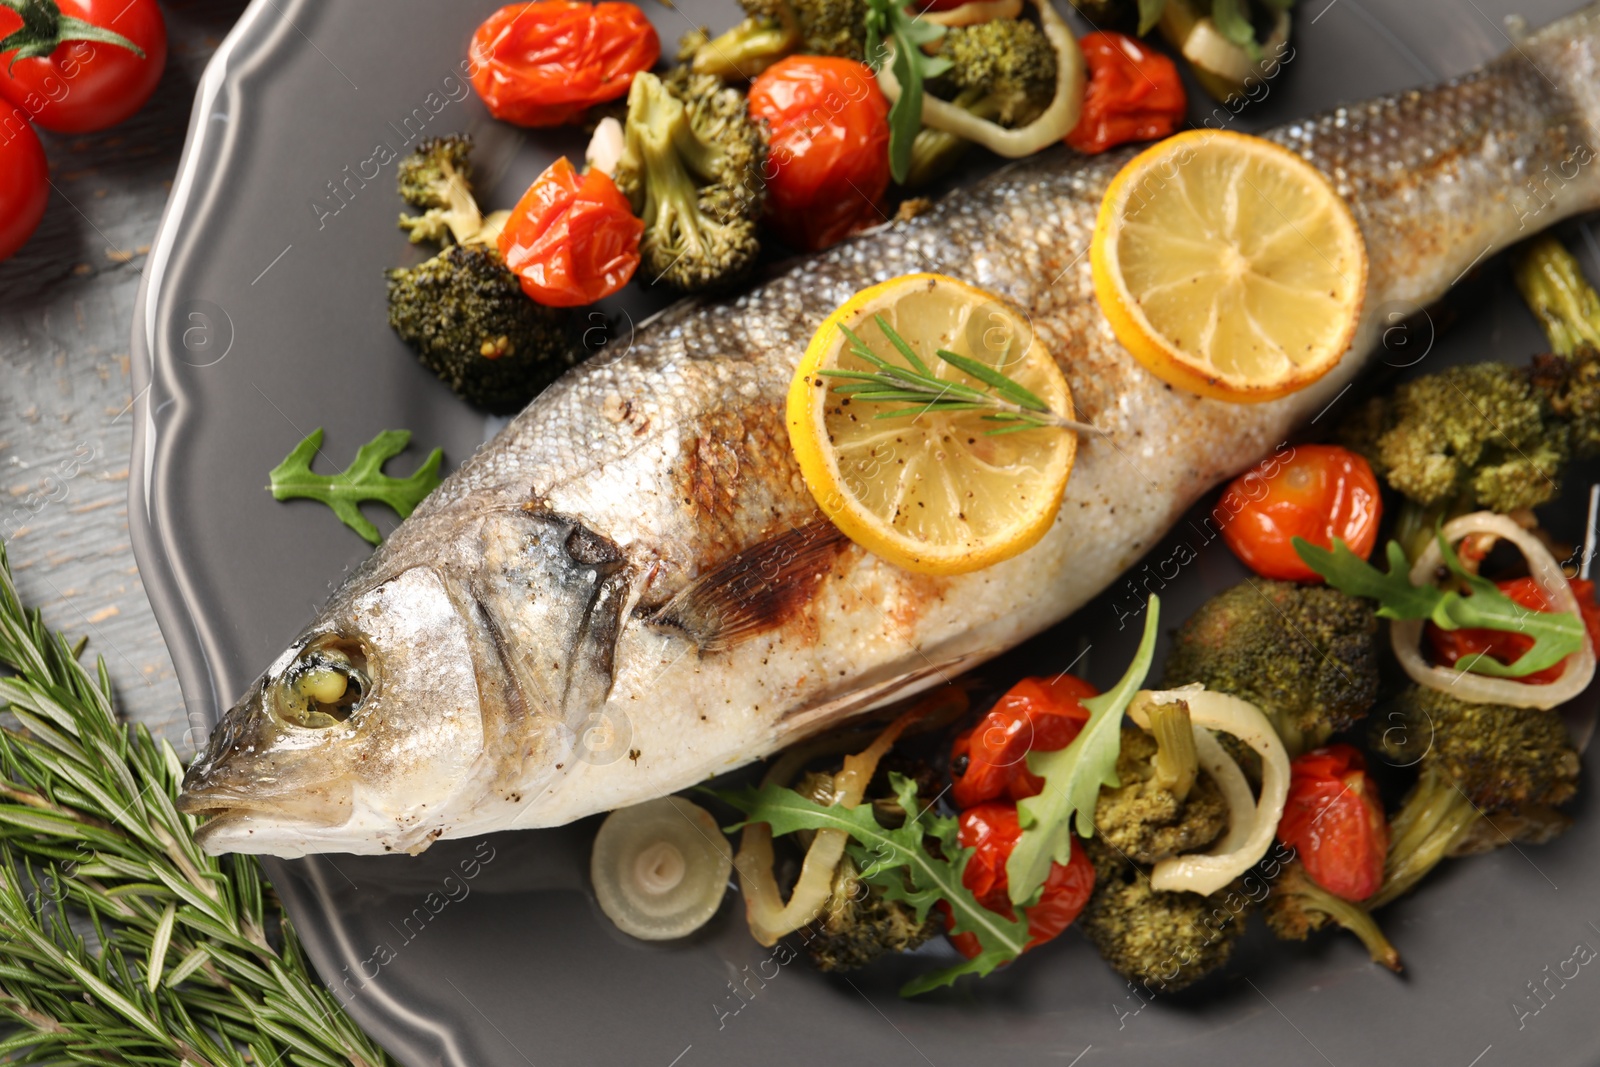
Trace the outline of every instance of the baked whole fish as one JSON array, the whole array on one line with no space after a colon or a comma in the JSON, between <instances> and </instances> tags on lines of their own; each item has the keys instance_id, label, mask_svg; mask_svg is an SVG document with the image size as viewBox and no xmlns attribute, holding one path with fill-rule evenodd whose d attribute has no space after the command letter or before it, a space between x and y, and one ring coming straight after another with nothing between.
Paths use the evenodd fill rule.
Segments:
<instances>
[{"instance_id":1,"label":"baked whole fish","mask_svg":"<svg viewBox=\"0 0 1600 1067\"><path fill-rule=\"evenodd\" d=\"M952 676L1068 616L1134 563L1205 490L1260 459L1327 404L1362 368L1396 308L1422 308L1486 255L1572 214L1600 206L1593 123L1600 115L1600 3L1550 26L1477 72L1440 86L1339 109L1269 134L1322 170L1349 204L1369 246L1367 308L1350 354L1317 386L1271 404L1239 406L1197 398L1158 382L1119 346L1095 302L1087 252L1102 191L1130 153L1084 158L1059 147L994 175L911 220L893 223L801 262L736 299L677 305L640 330L624 357L580 365L551 387L420 506L226 715L185 779L182 809L209 818L199 833L207 850L276 853L418 851L440 837L558 824L679 790L764 755L883 701ZM976 573L939 579L898 570L840 538L815 507L790 452L783 405L794 366L824 316L864 286L921 270L949 274L999 294L1026 312L1068 379L1079 415L1109 434L1083 440L1055 527L1025 554Z\"/></svg>"}]
</instances>

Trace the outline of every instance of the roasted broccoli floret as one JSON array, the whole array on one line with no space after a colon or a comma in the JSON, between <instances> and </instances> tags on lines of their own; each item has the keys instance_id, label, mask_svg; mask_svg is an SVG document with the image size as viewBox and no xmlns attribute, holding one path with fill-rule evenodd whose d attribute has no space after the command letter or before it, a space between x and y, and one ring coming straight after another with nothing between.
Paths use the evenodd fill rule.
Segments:
<instances>
[{"instance_id":1,"label":"roasted broccoli floret","mask_svg":"<svg viewBox=\"0 0 1600 1067\"><path fill-rule=\"evenodd\" d=\"M940 41L938 54L949 60L952 68L942 77L959 93L980 93L972 110L991 110L993 120L1006 127L1023 127L1039 116L1051 103L1056 92L1057 60L1055 49L1038 25L1026 19L996 19L967 27L951 27Z\"/></svg>"},{"instance_id":2,"label":"roasted broccoli floret","mask_svg":"<svg viewBox=\"0 0 1600 1067\"><path fill-rule=\"evenodd\" d=\"M1221 835L1228 825L1229 808L1217 785L1207 776L1198 774L1189 714L1180 703L1150 708L1155 737L1136 726L1124 723L1116 770L1121 786L1101 788L1094 815L1095 834L1124 857L1143 864L1152 864L1166 856L1205 847Z\"/></svg>"},{"instance_id":3,"label":"roasted broccoli floret","mask_svg":"<svg viewBox=\"0 0 1600 1067\"><path fill-rule=\"evenodd\" d=\"M1164 689L1197 682L1253 703L1268 716L1292 757L1324 743L1334 733L1348 728L1371 708L1378 689L1377 618L1368 603L1329 588L1252 579L1212 597L1180 628L1165 666Z\"/></svg>"},{"instance_id":4,"label":"roasted broccoli floret","mask_svg":"<svg viewBox=\"0 0 1600 1067\"><path fill-rule=\"evenodd\" d=\"M1414 685L1399 695L1391 712L1372 724L1372 745L1399 766L1419 765L1419 777L1391 822L1391 840L1383 884L1368 904L1374 908L1405 893L1443 858L1490 850L1510 842L1542 843L1559 834L1571 821L1556 808L1575 794L1581 763L1557 711L1467 703L1439 690Z\"/></svg>"},{"instance_id":5,"label":"roasted broccoli floret","mask_svg":"<svg viewBox=\"0 0 1600 1067\"><path fill-rule=\"evenodd\" d=\"M1025 19L996 19L971 26L950 28L940 42L939 54L951 62L951 69L934 83L932 89L955 105L1007 128L1025 126L1038 117L1051 104L1056 90L1057 58L1053 45L1036 24ZM951 168L971 145L964 137L926 126L915 137L905 186L916 187L932 182Z\"/></svg>"},{"instance_id":6,"label":"roasted broccoli floret","mask_svg":"<svg viewBox=\"0 0 1600 1067\"><path fill-rule=\"evenodd\" d=\"M694 54L693 71L731 79L750 79L791 53L844 57L857 60L865 59L866 25L869 6L866 0L739 0L748 17L733 28L699 47Z\"/></svg>"},{"instance_id":7,"label":"roasted broccoli floret","mask_svg":"<svg viewBox=\"0 0 1600 1067\"><path fill-rule=\"evenodd\" d=\"M744 96L709 75L681 75L672 88L650 73L636 74L630 92L625 134L626 147L614 178L646 226L641 240L642 276L688 293L723 287L741 277L752 265L760 248L756 228L764 202L765 189L761 174L766 149L761 129L749 119Z\"/></svg>"},{"instance_id":8,"label":"roasted broccoli floret","mask_svg":"<svg viewBox=\"0 0 1600 1067\"><path fill-rule=\"evenodd\" d=\"M1249 908L1249 900L1230 890L1207 896L1186 892L1153 891L1146 872L1123 858L1097 837L1085 846L1096 869L1096 886L1076 923L1114 971L1154 992L1178 991L1223 965L1230 957Z\"/></svg>"},{"instance_id":9,"label":"roasted broccoli floret","mask_svg":"<svg viewBox=\"0 0 1600 1067\"><path fill-rule=\"evenodd\" d=\"M1519 290L1544 330L1556 355L1571 357L1584 348L1600 348L1600 297L1585 278L1577 261L1554 236L1544 235L1534 240L1515 263L1514 278Z\"/></svg>"},{"instance_id":10,"label":"roasted broccoli floret","mask_svg":"<svg viewBox=\"0 0 1600 1067\"><path fill-rule=\"evenodd\" d=\"M495 249L474 245L452 245L418 266L387 271L389 325L416 351L422 362L469 402L496 413L516 412L578 359L569 310L544 307L528 298Z\"/></svg>"},{"instance_id":11,"label":"roasted broccoli floret","mask_svg":"<svg viewBox=\"0 0 1600 1067\"><path fill-rule=\"evenodd\" d=\"M1333 923L1353 933L1362 941L1374 961L1396 972L1401 970L1400 957L1365 906L1336 896L1320 886L1306 874L1302 865L1297 860L1286 866L1263 903L1264 919L1277 938L1288 940L1305 940L1313 933Z\"/></svg>"},{"instance_id":12,"label":"roasted broccoli floret","mask_svg":"<svg viewBox=\"0 0 1600 1067\"><path fill-rule=\"evenodd\" d=\"M904 903L886 899L883 890L862 881L855 863L846 855L835 872L830 895L819 916L802 934L805 950L820 971L842 971L858 969L882 956L912 950L935 936L942 928L938 915L931 913L919 924L913 909Z\"/></svg>"},{"instance_id":13,"label":"roasted broccoli floret","mask_svg":"<svg viewBox=\"0 0 1600 1067\"><path fill-rule=\"evenodd\" d=\"M1522 370L1503 363L1491 362L1452 368L1402 384L1390 393L1367 401L1340 429L1345 444L1363 454L1392 487L1423 507L1458 502L1467 509L1476 504L1502 513L1534 507L1554 499L1569 452L1567 428Z\"/></svg>"},{"instance_id":14,"label":"roasted broccoli floret","mask_svg":"<svg viewBox=\"0 0 1600 1067\"><path fill-rule=\"evenodd\" d=\"M397 171L398 192L407 203L423 212L419 215L400 214L399 226L409 233L411 242L465 243L479 236L485 221L471 190L471 138L465 135L452 135L423 141L411 155L400 161Z\"/></svg>"},{"instance_id":15,"label":"roasted broccoli floret","mask_svg":"<svg viewBox=\"0 0 1600 1067\"><path fill-rule=\"evenodd\" d=\"M1542 325L1552 347L1552 354L1535 356L1531 373L1532 387L1547 401L1554 415L1568 425L1571 450L1576 459L1600 458L1600 297L1584 277L1576 260L1557 239L1548 235L1535 240L1516 264L1514 275L1522 295Z\"/></svg>"}]
</instances>

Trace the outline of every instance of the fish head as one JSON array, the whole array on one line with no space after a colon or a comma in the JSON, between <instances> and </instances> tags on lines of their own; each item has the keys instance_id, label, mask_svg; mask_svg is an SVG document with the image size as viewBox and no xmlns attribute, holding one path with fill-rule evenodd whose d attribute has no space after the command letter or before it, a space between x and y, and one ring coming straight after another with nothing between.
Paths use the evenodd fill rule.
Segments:
<instances>
[{"instance_id":1,"label":"fish head","mask_svg":"<svg viewBox=\"0 0 1600 1067\"><path fill-rule=\"evenodd\" d=\"M225 715L185 777L179 809L207 818L196 836L213 853L233 851L293 856L310 852L419 850L434 838L467 788L484 744L484 726L469 627L438 572L419 565L337 597Z\"/></svg>"}]
</instances>

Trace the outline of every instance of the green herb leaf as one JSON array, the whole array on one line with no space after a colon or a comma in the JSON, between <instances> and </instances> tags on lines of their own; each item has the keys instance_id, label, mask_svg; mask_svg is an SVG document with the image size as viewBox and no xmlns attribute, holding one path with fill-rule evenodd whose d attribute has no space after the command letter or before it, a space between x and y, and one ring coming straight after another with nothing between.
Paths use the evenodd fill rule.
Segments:
<instances>
[{"instance_id":1,"label":"green herb leaf","mask_svg":"<svg viewBox=\"0 0 1600 1067\"><path fill-rule=\"evenodd\" d=\"M391 430L381 432L358 450L355 460L342 474L328 476L313 473L309 465L319 450L325 433L320 427L304 438L269 475L269 489L278 501L305 497L327 504L345 525L376 546L382 540L377 528L360 512L359 503L373 500L390 506L402 519L408 517L414 509L440 482L438 471L443 457L442 449L434 449L420 467L407 478L395 478L382 473L383 464L404 450L412 437L409 431Z\"/></svg>"},{"instance_id":2,"label":"green herb leaf","mask_svg":"<svg viewBox=\"0 0 1600 1067\"><path fill-rule=\"evenodd\" d=\"M951 907L953 931L974 933L982 950L975 959L917 978L901 989L902 995L912 996L949 984L964 974L984 975L1021 953L1028 940L1026 915L1010 920L981 906L960 880L971 851L958 847L956 820L922 809L914 782L899 774L890 774L891 785L907 813L921 813L894 830L880 826L868 803L852 808L819 805L792 790L774 785L716 792L717 796L746 815L746 822L767 823L778 836L804 829L833 829L845 831L860 848L853 853L864 881L883 888L888 898L907 902L921 918L941 899ZM924 845L924 836L938 839L943 855L957 857L954 861L933 856Z\"/></svg>"},{"instance_id":3,"label":"green herb leaf","mask_svg":"<svg viewBox=\"0 0 1600 1067\"><path fill-rule=\"evenodd\" d=\"M1137 34L1142 37L1157 25L1165 9L1166 0L1138 0L1138 10L1139 18Z\"/></svg>"},{"instance_id":4,"label":"green herb leaf","mask_svg":"<svg viewBox=\"0 0 1600 1067\"><path fill-rule=\"evenodd\" d=\"M896 182L904 182L909 174L912 144L921 126L924 81L945 73L950 67L949 59L939 56L929 56L921 46L942 39L946 28L908 13L902 0L868 0L866 55L874 70L880 68L886 57L885 40L893 45L892 69L901 91L889 112L891 173Z\"/></svg>"},{"instance_id":5,"label":"green herb leaf","mask_svg":"<svg viewBox=\"0 0 1600 1067\"><path fill-rule=\"evenodd\" d=\"M1211 18L1219 33L1226 39L1244 49L1252 60L1260 60L1261 52L1244 0L1212 0Z\"/></svg>"},{"instance_id":6,"label":"green herb leaf","mask_svg":"<svg viewBox=\"0 0 1600 1067\"><path fill-rule=\"evenodd\" d=\"M1110 691L1082 702L1091 716L1077 737L1063 750L1030 752L1026 760L1030 771L1044 780L1041 794L1018 802L1018 817L1024 831L1007 863L1010 900L1016 905L1031 902L1044 884L1052 864L1069 862L1073 824L1083 838L1093 836L1093 817L1101 785L1116 787L1120 784L1115 768L1120 749L1122 717L1137 691L1143 686L1152 662L1160 612L1159 596L1150 596L1145 625L1139 648L1122 679Z\"/></svg>"},{"instance_id":7,"label":"green herb leaf","mask_svg":"<svg viewBox=\"0 0 1600 1067\"><path fill-rule=\"evenodd\" d=\"M1052 427L1099 434L1097 428L1056 414L1042 399L1003 372L980 361L943 349L935 350L939 359L982 383L987 389L952 379L939 378L909 344L881 314L873 318L882 334L907 363L901 367L877 355L850 326L839 326L851 354L879 370L875 372L835 369L819 370L819 375L836 380L831 391L852 400L875 403L900 403L916 405L873 414L876 419L920 416L925 414L983 410L992 412L984 418L1009 423L1003 428L985 431L986 436Z\"/></svg>"},{"instance_id":8,"label":"green herb leaf","mask_svg":"<svg viewBox=\"0 0 1600 1067\"><path fill-rule=\"evenodd\" d=\"M1551 667L1583 647L1586 631L1582 620L1572 613L1539 611L1524 607L1502 593L1493 582L1467 571L1456 553L1439 532L1438 540L1446 567L1471 590L1471 596L1429 585L1412 585L1405 552L1398 542L1390 541L1386 549L1389 567L1387 574L1357 557L1344 541L1335 537L1331 551L1297 537L1292 541L1298 556L1332 587L1351 595L1378 601L1378 616L1394 620L1425 619L1445 630L1469 628L1521 633L1535 642L1510 666L1483 654L1458 663L1455 669L1491 676L1517 678Z\"/></svg>"}]
</instances>

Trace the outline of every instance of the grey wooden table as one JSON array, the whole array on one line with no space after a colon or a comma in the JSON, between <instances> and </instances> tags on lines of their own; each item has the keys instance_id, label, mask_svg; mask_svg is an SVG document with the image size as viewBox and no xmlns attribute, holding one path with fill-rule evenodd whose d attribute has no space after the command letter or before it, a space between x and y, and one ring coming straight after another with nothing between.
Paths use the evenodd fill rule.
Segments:
<instances>
[{"instance_id":1,"label":"grey wooden table","mask_svg":"<svg viewBox=\"0 0 1600 1067\"><path fill-rule=\"evenodd\" d=\"M140 113L118 127L97 134L70 136L40 131L49 159L53 190L46 217L28 246L0 267L0 527L22 597L43 610L52 627L89 638L89 649L105 658L123 711L179 744L187 727L181 694L134 561L128 534L127 493L131 435L130 327L140 275L175 173L198 81L207 61L245 6L243 0L178 0L162 4L170 41L168 64L156 94Z\"/></svg>"}]
</instances>

